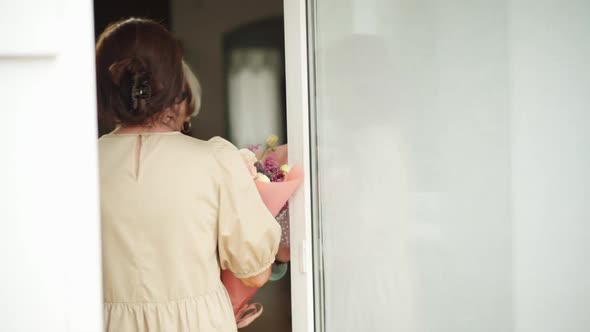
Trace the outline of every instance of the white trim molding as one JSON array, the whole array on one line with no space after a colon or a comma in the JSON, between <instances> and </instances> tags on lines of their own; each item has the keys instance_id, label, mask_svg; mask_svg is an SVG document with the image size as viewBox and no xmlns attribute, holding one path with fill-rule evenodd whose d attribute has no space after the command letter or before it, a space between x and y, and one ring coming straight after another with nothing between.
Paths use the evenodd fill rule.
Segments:
<instances>
[{"instance_id":1,"label":"white trim molding","mask_svg":"<svg viewBox=\"0 0 590 332\"><path fill-rule=\"evenodd\" d=\"M305 173L305 180L301 188L290 201L291 241L291 256L292 260L291 279L292 309L292 332L314 332L314 311L312 241L312 220L310 168L310 144L308 88L307 16L305 0L284 0L286 85L288 135L289 153L289 164L301 164Z\"/></svg>"}]
</instances>

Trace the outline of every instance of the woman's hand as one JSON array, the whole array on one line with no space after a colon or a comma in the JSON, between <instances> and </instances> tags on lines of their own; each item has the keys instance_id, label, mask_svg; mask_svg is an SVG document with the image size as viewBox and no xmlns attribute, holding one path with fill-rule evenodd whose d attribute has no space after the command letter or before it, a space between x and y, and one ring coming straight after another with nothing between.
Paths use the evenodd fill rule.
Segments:
<instances>
[{"instance_id":1,"label":"woman's hand","mask_svg":"<svg viewBox=\"0 0 590 332\"><path fill-rule=\"evenodd\" d=\"M286 246L280 245L279 249L275 257L278 262L285 263L290 261L290 247Z\"/></svg>"},{"instance_id":2,"label":"woman's hand","mask_svg":"<svg viewBox=\"0 0 590 332\"><path fill-rule=\"evenodd\" d=\"M255 288L259 288L263 286L269 279L272 273L271 268L269 268L260 274L252 277L241 279L240 280L245 286Z\"/></svg>"}]
</instances>

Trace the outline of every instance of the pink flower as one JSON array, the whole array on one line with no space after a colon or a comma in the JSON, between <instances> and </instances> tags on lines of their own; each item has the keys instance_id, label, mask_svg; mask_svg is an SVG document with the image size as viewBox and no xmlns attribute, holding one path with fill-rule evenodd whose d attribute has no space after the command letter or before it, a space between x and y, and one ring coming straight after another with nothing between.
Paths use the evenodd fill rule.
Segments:
<instances>
[{"instance_id":1,"label":"pink flower","mask_svg":"<svg viewBox=\"0 0 590 332\"><path fill-rule=\"evenodd\" d=\"M251 151L247 149L242 149L239 151L243 160L246 165L251 176L254 178L257 176L257 170L255 166L255 164L257 161L255 154Z\"/></svg>"},{"instance_id":2,"label":"pink flower","mask_svg":"<svg viewBox=\"0 0 590 332\"><path fill-rule=\"evenodd\" d=\"M257 170L255 166L252 164L248 165L247 164L248 170L249 172L252 177L252 178L256 178L257 174Z\"/></svg>"}]
</instances>

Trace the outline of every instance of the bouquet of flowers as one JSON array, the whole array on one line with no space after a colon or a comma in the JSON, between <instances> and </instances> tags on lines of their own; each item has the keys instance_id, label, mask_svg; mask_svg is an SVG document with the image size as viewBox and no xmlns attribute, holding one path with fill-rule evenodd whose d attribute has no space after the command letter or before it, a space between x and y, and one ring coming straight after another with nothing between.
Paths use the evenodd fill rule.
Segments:
<instances>
[{"instance_id":1,"label":"bouquet of flowers","mask_svg":"<svg viewBox=\"0 0 590 332\"><path fill-rule=\"evenodd\" d=\"M289 199L303 181L303 169L297 165L290 167L287 163L288 152L287 145L276 146L279 138L275 135L271 135L266 140L264 149L261 149L261 144L255 145L239 151L250 173L264 204L281 225L282 230L281 243L277 256L277 260L284 263L290 261L289 229L288 208L287 203ZM248 304L258 289L245 286L229 270L222 270L221 275L222 281L228 291L232 304L238 328L245 327L262 314L263 306L258 303ZM286 265L282 264L283 272L286 272ZM278 267L274 265L273 270Z\"/></svg>"}]
</instances>

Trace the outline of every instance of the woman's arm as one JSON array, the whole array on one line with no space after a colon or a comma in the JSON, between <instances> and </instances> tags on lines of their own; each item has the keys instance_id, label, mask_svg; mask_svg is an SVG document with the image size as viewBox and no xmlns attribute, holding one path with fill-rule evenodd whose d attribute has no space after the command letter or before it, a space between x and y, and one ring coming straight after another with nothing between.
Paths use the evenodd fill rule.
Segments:
<instances>
[{"instance_id":1,"label":"woman's arm","mask_svg":"<svg viewBox=\"0 0 590 332\"><path fill-rule=\"evenodd\" d=\"M263 286L269 279L271 275L272 272L270 266L268 269L261 273L255 276L247 278L241 279L240 280L242 283L248 287L259 288Z\"/></svg>"}]
</instances>

